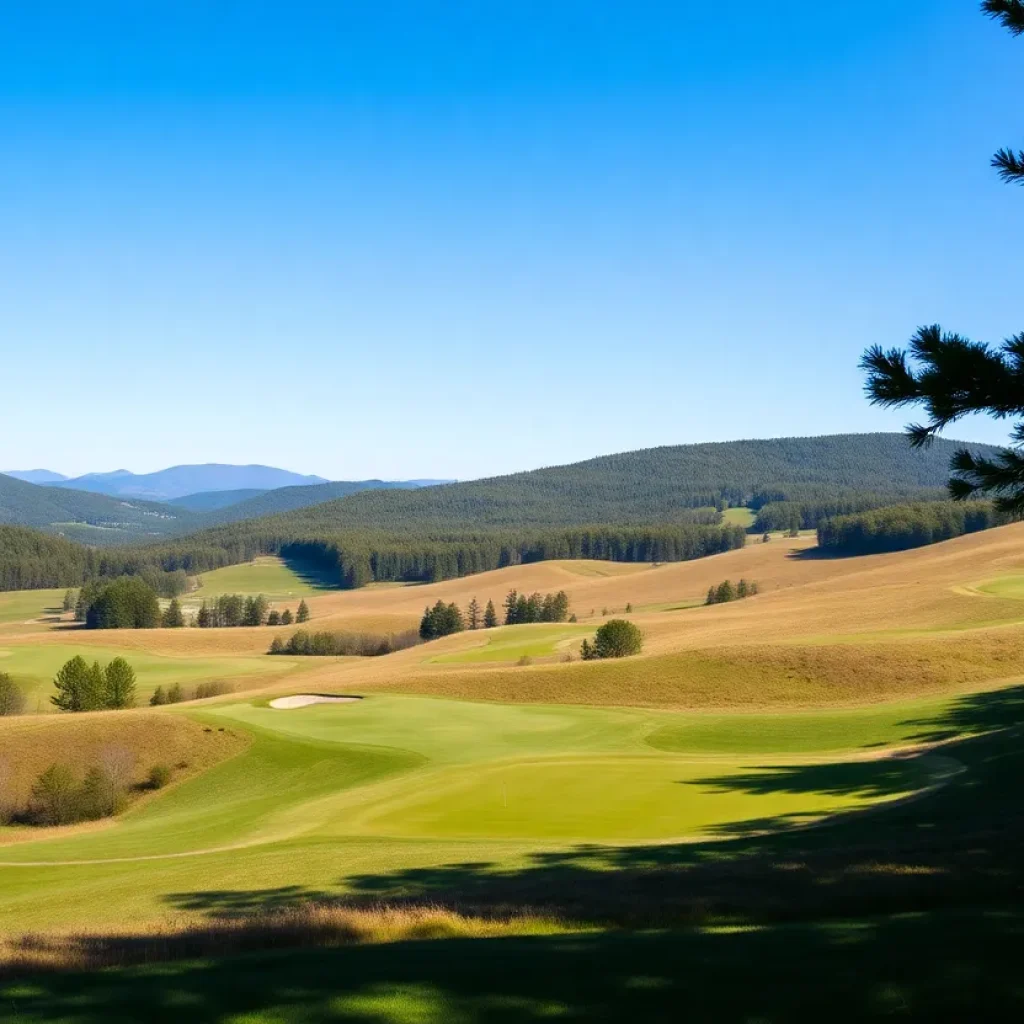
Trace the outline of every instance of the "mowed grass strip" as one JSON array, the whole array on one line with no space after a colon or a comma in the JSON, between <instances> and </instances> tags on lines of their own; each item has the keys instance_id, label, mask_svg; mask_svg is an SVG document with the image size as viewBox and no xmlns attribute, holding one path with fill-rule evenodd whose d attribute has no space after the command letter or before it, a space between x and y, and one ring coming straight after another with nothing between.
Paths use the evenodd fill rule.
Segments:
<instances>
[{"instance_id":1,"label":"mowed grass strip","mask_svg":"<svg viewBox=\"0 0 1024 1024\"><path fill-rule=\"evenodd\" d=\"M0 592L0 624L33 622L43 617L55 617L63 614L63 601L66 591L55 589L36 590Z\"/></svg>"},{"instance_id":2,"label":"mowed grass strip","mask_svg":"<svg viewBox=\"0 0 1024 1024\"><path fill-rule=\"evenodd\" d=\"M436 656L428 660L436 664L455 664L489 662L514 662L524 657L533 658L553 657L561 653L570 652L576 646L575 642L594 633L594 627L562 624L532 624L528 625L501 627L485 631L470 631L459 637L475 645L464 650Z\"/></svg>"}]
</instances>

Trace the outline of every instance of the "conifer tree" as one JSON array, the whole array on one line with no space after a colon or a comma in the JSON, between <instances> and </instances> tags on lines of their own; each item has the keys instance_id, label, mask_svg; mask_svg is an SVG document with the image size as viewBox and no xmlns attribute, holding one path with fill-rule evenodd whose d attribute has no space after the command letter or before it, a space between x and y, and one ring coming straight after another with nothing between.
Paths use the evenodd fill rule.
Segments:
<instances>
[{"instance_id":1,"label":"conifer tree","mask_svg":"<svg viewBox=\"0 0 1024 1024\"><path fill-rule=\"evenodd\" d=\"M280 613L276 610L271 610L267 616L267 626L278 626L280 623Z\"/></svg>"},{"instance_id":2,"label":"conifer tree","mask_svg":"<svg viewBox=\"0 0 1024 1024\"><path fill-rule=\"evenodd\" d=\"M181 605L177 598L173 598L164 612L162 618L162 626L165 628L180 628L184 627L184 617L182 611Z\"/></svg>"},{"instance_id":3,"label":"conifer tree","mask_svg":"<svg viewBox=\"0 0 1024 1024\"><path fill-rule=\"evenodd\" d=\"M103 707L102 693L103 687L102 672L97 663L92 669L81 656L76 656L67 662L58 672L54 680L56 691L51 697L51 702L62 711L75 712L97 710Z\"/></svg>"},{"instance_id":4,"label":"conifer tree","mask_svg":"<svg viewBox=\"0 0 1024 1024\"><path fill-rule=\"evenodd\" d=\"M162 685L158 685L152 695L149 702L151 706L161 706L168 703L167 696Z\"/></svg>"},{"instance_id":5,"label":"conifer tree","mask_svg":"<svg viewBox=\"0 0 1024 1024\"><path fill-rule=\"evenodd\" d=\"M496 610L493 601L489 599L484 612L483 624L485 629L495 628L498 624L498 619Z\"/></svg>"},{"instance_id":6,"label":"conifer tree","mask_svg":"<svg viewBox=\"0 0 1024 1024\"><path fill-rule=\"evenodd\" d=\"M998 510L1016 515L1024 512L1024 370L1024 331L1009 337L997 348L934 325L919 328L906 350L875 345L866 351L860 364L867 374L865 389L872 403L884 407L923 406L929 420L906 428L913 446L926 446L943 429L970 414L985 413L997 419L1019 418L1011 433L1012 445L988 459L961 448L950 463L954 474L949 483L950 494L958 500L985 494L992 496ZM1016 36L1024 35L1024 0L983 0L982 10ZM992 164L1004 182L1024 184L1024 150L1002 148L992 157Z\"/></svg>"},{"instance_id":7,"label":"conifer tree","mask_svg":"<svg viewBox=\"0 0 1024 1024\"><path fill-rule=\"evenodd\" d=\"M296 623L301 624L307 622L309 619L310 615L308 607L304 599L301 599L298 607L296 617Z\"/></svg>"},{"instance_id":8,"label":"conifer tree","mask_svg":"<svg viewBox=\"0 0 1024 1024\"><path fill-rule=\"evenodd\" d=\"M117 709L134 707L136 699L136 679L135 672L124 658L118 656L108 664L104 672L104 706L111 709Z\"/></svg>"},{"instance_id":9,"label":"conifer tree","mask_svg":"<svg viewBox=\"0 0 1024 1024\"><path fill-rule=\"evenodd\" d=\"M468 628L471 630L477 630L480 626L481 615L479 602L475 596L468 605L467 616Z\"/></svg>"},{"instance_id":10,"label":"conifer tree","mask_svg":"<svg viewBox=\"0 0 1024 1024\"><path fill-rule=\"evenodd\" d=\"M281 625L291 625L293 621L293 616L290 609L286 609L281 613L280 622Z\"/></svg>"}]
</instances>

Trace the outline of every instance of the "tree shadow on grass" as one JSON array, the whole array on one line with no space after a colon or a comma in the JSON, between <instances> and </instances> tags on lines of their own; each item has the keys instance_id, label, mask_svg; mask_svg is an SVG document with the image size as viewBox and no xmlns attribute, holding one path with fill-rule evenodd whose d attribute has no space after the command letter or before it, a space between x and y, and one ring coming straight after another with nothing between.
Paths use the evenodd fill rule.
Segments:
<instances>
[{"instance_id":1,"label":"tree shadow on grass","mask_svg":"<svg viewBox=\"0 0 1024 1024\"><path fill-rule=\"evenodd\" d=\"M912 736L914 742L940 742L966 735L988 733L999 730L1024 726L1024 684L1001 689L968 694L956 699L932 717L908 720L900 724L920 727L921 731Z\"/></svg>"},{"instance_id":2,"label":"tree shadow on grass","mask_svg":"<svg viewBox=\"0 0 1024 1024\"><path fill-rule=\"evenodd\" d=\"M1018 978L1023 925L1019 914L971 911L847 923L782 926L750 931L611 933L401 943L333 949L284 950L102 971L37 974L0 983L0 1013L21 1024L58 1020L80 1024L135 1022L209 1024L231 1020L271 1020L285 1024L317 1021L374 1024L416 1020L436 1024L528 1024L553 1020L739 1024L743 1022L841 1022L886 1019L937 1022L1021 1019L1024 997Z\"/></svg>"},{"instance_id":3,"label":"tree shadow on grass","mask_svg":"<svg viewBox=\"0 0 1024 1024\"><path fill-rule=\"evenodd\" d=\"M301 885L290 885L267 889L241 890L211 890L183 893L172 893L165 897L167 903L175 910L202 913L212 918L224 919L245 918L291 910L312 903L336 900L336 894L312 889Z\"/></svg>"},{"instance_id":4,"label":"tree shadow on grass","mask_svg":"<svg viewBox=\"0 0 1024 1024\"><path fill-rule=\"evenodd\" d=\"M329 570L308 561L282 556L282 560L291 571L296 574L303 583L316 589L333 590L340 590L340 580L337 570Z\"/></svg>"}]
</instances>

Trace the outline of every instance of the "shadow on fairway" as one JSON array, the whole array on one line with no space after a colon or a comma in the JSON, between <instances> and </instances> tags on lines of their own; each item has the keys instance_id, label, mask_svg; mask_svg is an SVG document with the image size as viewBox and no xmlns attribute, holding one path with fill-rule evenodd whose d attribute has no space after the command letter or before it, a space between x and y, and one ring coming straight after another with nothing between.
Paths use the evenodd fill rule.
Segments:
<instances>
[{"instance_id":1,"label":"shadow on fairway","mask_svg":"<svg viewBox=\"0 0 1024 1024\"><path fill-rule=\"evenodd\" d=\"M965 734L980 734L1024 725L1024 684L992 691L969 694L959 698L946 707L940 714L930 718L910 720L901 724L920 727L921 731L912 737L914 742L937 742L952 739Z\"/></svg>"},{"instance_id":2,"label":"shadow on fairway","mask_svg":"<svg viewBox=\"0 0 1024 1024\"><path fill-rule=\"evenodd\" d=\"M292 950L84 973L53 973L0 982L0 1018L25 1023L61 1021L88 1024L132 1022L209 1024L230 1020L367 1024L414 1021L448 1024L523 1024L554 1020L589 1021L783 1022L856 1021L883 1019L938 1022L1021 1019L1024 992L1017 983L1023 924L1019 915L973 912L827 925L783 926L746 932L604 933L524 938L414 942L337 949Z\"/></svg>"}]
</instances>

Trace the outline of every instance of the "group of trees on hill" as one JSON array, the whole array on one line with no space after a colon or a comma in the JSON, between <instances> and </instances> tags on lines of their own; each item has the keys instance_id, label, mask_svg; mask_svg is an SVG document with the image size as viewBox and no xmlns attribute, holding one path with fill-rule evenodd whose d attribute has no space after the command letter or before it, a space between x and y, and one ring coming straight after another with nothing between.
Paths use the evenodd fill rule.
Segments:
<instances>
[{"instance_id":1,"label":"group of trees on hill","mask_svg":"<svg viewBox=\"0 0 1024 1024\"><path fill-rule=\"evenodd\" d=\"M279 637L275 637L268 653L301 656L349 656L372 657L381 656L416 645L421 639L417 631L411 630L395 634L379 634L338 631L320 631L311 633L300 629L286 641Z\"/></svg>"},{"instance_id":2,"label":"group of trees on hill","mask_svg":"<svg viewBox=\"0 0 1024 1024\"><path fill-rule=\"evenodd\" d=\"M893 506L828 520L818 527L818 544L823 549L836 554L859 555L903 550L925 545L999 525L1007 520L988 502L948 502Z\"/></svg>"},{"instance_id":3,"label":"group of trees on hill","mask_svg":"<svg viewBox=\"0 0 1024 1024\"><path fill-rule=\"evenodd\" d=\"M220 595L215 599L203 602L196 616L196 625L201 628L218 628L290 625L294 619L289 608L283 611L271 610L267 599L263 595L247 596L234 594L230 595ZM303 598L298 607L294 621L304 624L309 618L309 609Z\"/></svg>"},{"instance_id":4,"label":"group of trees on hill","mask_svg":"<svg viewBox=\"0 0 1024 1024\"><path fill-rule=\"evenodd\" d=\"M82 586L76 607L76 617L84 621L88 629L151 629L161 626L162 617L156 592L139 576L124 576L110 582L96 581Z\"/></svg>"},{"instance_id":5,"label":"group of trees on hill","mask_svg":"<svg viewBox=\"0 0 1024 1024\"><path fill-rule=\"evenodd\" d=\"M102 669L98 661L90 665L80 656L75 656L63 665L54 679L55 691L50 700L58 709L68 712L80 712L102 710L114 710L134 707L136 700L136 678L134 670L124 658L116 657Z\"/></svg>"},{"instance_id":6,"label":"group of trees on hill","mask_svg":"<svg viewBox=\"0 0 1024 1024\"><path fill-rule=\"evenodd\" d=\"M469 629L492 628L498 625L498 616L493 601L489 600L485 609L481 613L479 602L473 597L464 614L455 603L446 603L439 599L432 607L426 608L420 624L419 637L428 641ZM505 625L545 622L565 622L569 613L569 598L565 591L543 595L536 593L528 596L513 589L508 593L503 604Z\"/></svg>"},{"instance_id":7,"label":"group of trees on hill","mask_svg":"<svg viewBox=\"0 0 1024 1024\"><path fill-rule=\"evenodd\" d=\"M536 593L528 596L512 589L507 596L504 603L506 625L543 622L565 622L569 614L569 598L565 591L543 595Z\"/></svg>"},{"instance_id":8,"label":"group of trees on hill","mask_svg":"<svg viewBox=\"0 0 1024 1024\"><path fill-rule=\"evenodd\" d=\"M729 580L725 580L717 586L710 587L704 605L710 605L726 603L756 595L759 591L759 585L754 581L749 581L741 578L735 585Z\"/></svg>"},{"instance_id":9,"label":"group of trees on hill","mask_svg":"<svg viewBox=\"0 0 1024 1024\"><path fill-rule=\"evenodd\" d=\"M165 689L162 685L158 685L151 696L149 702L151 706L160 706L179 703L184 701L204 699L224 695L234 691L233 683L221 680L213 680L197 684L192 691L188 691L178 683L174 683Z\"/></svg>"}]
</instances>

